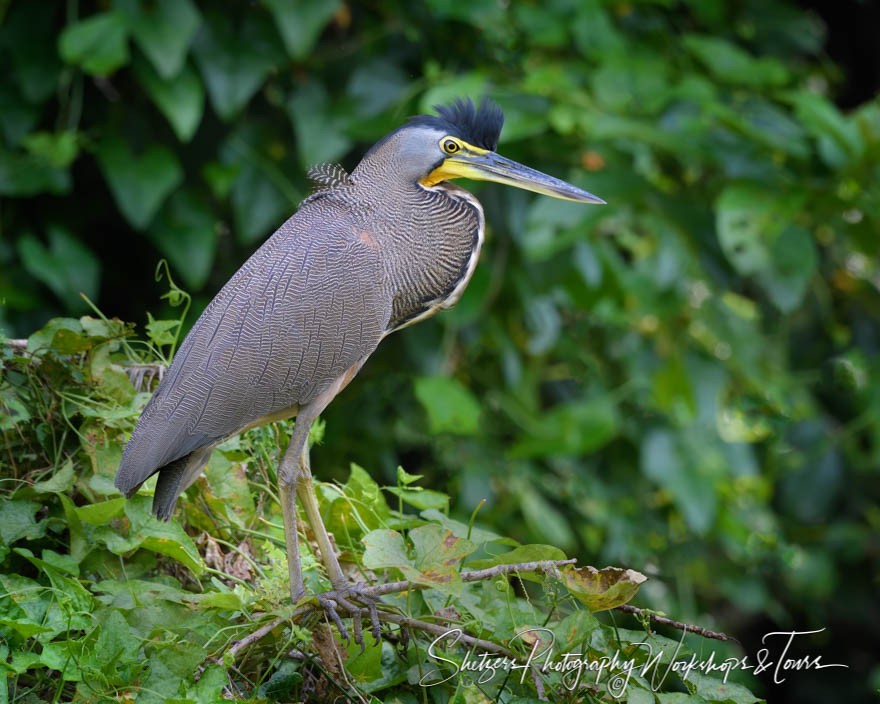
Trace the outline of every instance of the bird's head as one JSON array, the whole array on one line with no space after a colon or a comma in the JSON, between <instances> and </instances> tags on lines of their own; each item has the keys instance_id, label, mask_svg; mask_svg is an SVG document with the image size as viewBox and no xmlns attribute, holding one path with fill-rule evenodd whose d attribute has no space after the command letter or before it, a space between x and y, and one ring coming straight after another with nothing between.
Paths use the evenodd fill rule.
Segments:
<instances>
[{"instance_id":1,"label":"bird's head","mask_svg":"<svg viewBox=\"0 0 880 704\"><path fill-rule=\"evenodd\" d=\"M562 199L587 203L601 204L605 201L573 185L501 156L495 151L504 120L502 110L493 102L484 98L477 108L470 99L458 99L448 106L435 106L438 115L421 115L413 117L404 125L388 135L371 149L363 161L394 162L397 176L430 188L441 182L457 178L467 178L501 183Z\"/></svg>"}]
</instances>

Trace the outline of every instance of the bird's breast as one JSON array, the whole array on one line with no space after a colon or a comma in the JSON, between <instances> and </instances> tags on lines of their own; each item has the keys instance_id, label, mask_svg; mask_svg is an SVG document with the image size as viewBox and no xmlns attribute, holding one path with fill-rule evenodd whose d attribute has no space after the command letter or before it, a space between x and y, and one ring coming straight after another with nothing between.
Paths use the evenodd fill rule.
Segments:
<instances>
[{"instance_id":1,"label":"bird's breast","mask_svg":"<svg viewBox=\"0 0 880 704\"><path fill-rule=\"evenodd\" d=\"M472 194L449 183L444 183L429 189L420 186L415 203L398 215L386 236L381 238L387 275L392 291L392 313L388 328L390 332L427 318L439 311L453 306L461 297L475 269L484 236L485 221L482 207Z\"/></svg>"}]
</instances>

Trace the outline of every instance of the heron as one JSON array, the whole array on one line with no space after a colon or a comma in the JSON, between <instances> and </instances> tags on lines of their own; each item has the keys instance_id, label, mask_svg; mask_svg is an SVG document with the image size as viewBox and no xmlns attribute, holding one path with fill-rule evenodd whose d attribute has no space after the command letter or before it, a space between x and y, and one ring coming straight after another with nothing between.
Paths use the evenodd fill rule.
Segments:
<instances>
[{"instance_id":1,"label":"heron","mask_svg":"<svg viewBox=\"0 0 880 704\"><path fill-rule=\"evenodd\" d=\"M160 519L169 520L179 496L199 477L216 445L259 425L295 417L293 432L277 470L292 602L296 605L306 594L302 577L296 518L297 497L312 531L332 588L318 600L347 638L335 608L340 606L356 617L362 603L369 606L375 638L379 639L375 608L363 584L350 584L341 569L319 511L310 466L308 436L314 420L351 381L386 336L456 305L474 272L484 238L485 216L478 198L450 181L457 178L491 181L575 202L601 204L605 201L573 185L503 157L496 152L504 117L496 102L460 98L428 115L414 116L371 147L350 174L338 165L319 165L308 172L317 187L291 216L232 276L195 322L140 416L124 451L114 484L129 499L152 474L158 474L151 510Z\"/></svg>"}]
</instances>

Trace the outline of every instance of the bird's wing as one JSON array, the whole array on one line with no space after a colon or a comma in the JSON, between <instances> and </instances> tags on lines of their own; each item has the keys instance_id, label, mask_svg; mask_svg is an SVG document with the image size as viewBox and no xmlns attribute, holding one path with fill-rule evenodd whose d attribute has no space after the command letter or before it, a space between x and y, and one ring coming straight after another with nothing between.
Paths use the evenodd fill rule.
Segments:
<instances>
[{"instance_id":1,"label":"bird's wing","mask_svg":"<svg viewBox=\"0 0 880 704\"><path fill-rule=\"evenodd\" d=\"M392 300L373 240L364 234L344 207L324 199L300 210L242 266L204 311L181 346L171 366L142 415L124 452L115 485L129 494L161 467L195 450L218 441L271 414L308 403L355 363L372 353L387 327Z\"/></svg>"}]
</instances>

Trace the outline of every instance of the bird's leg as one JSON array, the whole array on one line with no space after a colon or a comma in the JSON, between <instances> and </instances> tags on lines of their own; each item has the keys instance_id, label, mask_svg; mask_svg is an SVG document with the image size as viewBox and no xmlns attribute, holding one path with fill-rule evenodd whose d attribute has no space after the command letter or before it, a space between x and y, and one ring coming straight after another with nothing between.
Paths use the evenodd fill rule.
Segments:
<instances>
[{"instance_id":1,"label":"bird's leg","mask_svg":"<svg viewBox=\"0 0 880 704\"><path fill-rule=\"evenodd\" d=\"M340 567L331 542L320 514L310 469L308 444L306 443L302 448L299 459L299 476L296 485L296 492L299 497L305 512L307 520L313 530L324 565L331 583L335 589L346 588L348 583Z\"/></svg>"},{"instance_id":2,"label":"bird's leg","mask_svg":"<svg viewBox=\"0 0 880 704\"><path fill-rule=\"evenodd\" d=\"M307 519L314 533L325 568L334 590L326 594L318 601L330 614L344 636L348 635L332 608L328 608L327 598L332 599L352 615L355 632L355 642L364 647L361 624L361 609L352 600L362 602L369 610L373 636L376 641L380 641L380 623L376 606L377 598L363 591L363 585L353 585L349 583L341 569L328 533L321 517L310 470L308 448L306 443L300 456L300 471L296 490L305 511Z\"/></svg>"},{"instance_id":3,"label":"bird's leg","mask_svg":"<svg viewBox=\"0 0 880 704\"><path fill-rule=\"evenodd\" d=\"M292 603L296 604L305 594L298 543L297 519L296 514L296 500L300 469L299 462L300 452L296 446L298 438L295 430L278 471L278 481L282 512L285 530L285 538L288 561L289 577Z\"/></svg>"}]
</instances>

